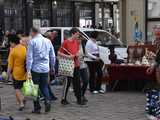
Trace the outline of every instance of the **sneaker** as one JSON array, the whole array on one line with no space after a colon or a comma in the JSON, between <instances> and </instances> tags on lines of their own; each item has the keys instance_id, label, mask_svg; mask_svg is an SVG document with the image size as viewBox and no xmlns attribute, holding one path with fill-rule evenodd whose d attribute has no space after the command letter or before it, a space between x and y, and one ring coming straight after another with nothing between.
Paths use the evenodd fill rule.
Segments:
<instances>
[{"instance_id":1,"label":"sneaker","mask_svg":"<svg viewBox=\"0 0 160 120\"><path fill-rule=\"evenodd\" d=\"M23 106L19 108L19 111L23 111L25 107Z\"/></svg>"},{"instance_id":2,"label":"sneaker","mask_svg":"<svg viewBox=\"0 0 160 120\"><path fill-rule=\"evenodd\" d=\"M84 95L82 98L82 102L83 101L87 103L88 101Z\"/></svg>"},{"instance_id":3,"label":"sneaker","mask_svg":"<svg viewBox=\"0 0 160 120\"><path fill-rule=\"evenodd\" d=\"M35 114L41 114L41 111L39 110L33 110L32 113Z\"/></svg>"},{"instance_id":4,"label":"sneaker","mask_svg":"<svg viewBox=\"0 0 160 120\"><path fill-rule=\"evenodd\" d=\"M98 94L100 92L96 91L91 92L94 94Z\"/></svg>"},{"instance_id":5,"label":"sneaker","mask_svg":"<svg viewBox=\"0 0 160 120\"><path fill-rule=\"evenodd\" d=\"M97 91L100 93L103 94L105 93L105 91L101 89L102 90Z\"/></svg>"},{"instance_id":6,"label":"sneaker","mask_svg":"<svg viewBox=\"0 0 160 120\"><path fill-rule=\"evenodd\" d=\"M80 105L86 105L86 102L82 101L77 101L77 104Z\"/></svg>"},{"instance_id":7,"label":"sneaker","mask_svg":"<svg viewBox=\"0 0 160 120\"><path fill-rule=\"evenodd\" d=\"M52 99L51 97L51 101L55 101L59 99L57 97L53 97Z\"/></svg>"},{"instance_id":8,"label":"sneaker","mask_svg":"<svg viewBox=\"0 0 160 120\"><path fill-rule=\"evenodd\" d=\"M62 98L61 103L62 105L66 105L70 104L67 100L63 99Z\"/></svg>"},{"instance_id":9,"label":"sneaker","mask_svg":"<svg viewBox=\"0 0 160 120\"><path fill-rule=\"evenodd\" d=\"M51 111L51 104L50 103L46 103L45 108L45 112L47 113Z\"/></svg>"}]
</instances>

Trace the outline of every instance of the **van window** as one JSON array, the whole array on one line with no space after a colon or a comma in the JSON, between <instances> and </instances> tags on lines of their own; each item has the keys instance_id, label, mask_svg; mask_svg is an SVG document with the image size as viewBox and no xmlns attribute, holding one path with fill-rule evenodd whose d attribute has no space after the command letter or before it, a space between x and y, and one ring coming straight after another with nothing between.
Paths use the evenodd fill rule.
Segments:
<instances>
[{"instance_id":1,"label":"van window","mask_svg":"<svg viewBox=\"0 0 160 120\"><path fill-rule=\"evenodd\" d=\"M98 31L98 34L97 43L102 46L106 46L112 44L119 44L118 40L114 37L108 33L106 32ZM90 35L92 31L84 31L84 32L88 37L92 37Z\"/></svg>"}]
</instances>

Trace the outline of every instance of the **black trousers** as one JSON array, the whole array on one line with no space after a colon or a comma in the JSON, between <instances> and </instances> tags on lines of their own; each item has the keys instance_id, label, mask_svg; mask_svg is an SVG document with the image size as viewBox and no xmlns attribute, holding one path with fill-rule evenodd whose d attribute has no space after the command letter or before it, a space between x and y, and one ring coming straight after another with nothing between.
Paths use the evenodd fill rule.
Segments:
<instances>
[{"instance_id":1,"label":"black trousers","mask_svg":"<svg viewBox=\"0 0 160 120\"><path fill-rule=\"evenodd\" d=\"M86 92L89 80L88 73L88 72L87 68L82 68L84 69L80 69L80 76L82 84L82 85L81 89L82 93L83 98L85 96L85 92Z\"/></svg>"},{"instance_id":2,"label":"black trousers","mask_svg":"<svg viewBox=\"0 0 160 120\"><path fill-rule=\"evenodd\" d=\"M81 101L81 95L82 97L81 88L80 76L80 72L79 68L75 68L74 71L74 77L72 78L73 77L68 77L66 81L65 79L65 82L63 92L63 98L61 98L67 100L67 96L69 88L71 84L71 82L72 82L75 95L75 96L77 99L77 101Z\"/></svg>"},{"instance_id":3,"label":"black trousers","mask_svg":"<svg viewBox=\"0 0 160 120\"><path fill-rule=\"evenodd\" d=\"M98 61L89 61L85 62L87 63L89 70L89 87L91 92L96 91L94 90L98 91L101 90L102 78L103 77L102 66L100 62Z\"/></svg>"}]
</instances>

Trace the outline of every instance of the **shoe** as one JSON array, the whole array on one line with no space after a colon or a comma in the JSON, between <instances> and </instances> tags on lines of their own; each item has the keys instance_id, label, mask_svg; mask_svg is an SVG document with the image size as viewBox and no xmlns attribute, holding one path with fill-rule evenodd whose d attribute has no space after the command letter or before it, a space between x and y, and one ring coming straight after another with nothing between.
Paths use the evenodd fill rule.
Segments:
<instances>
[{"instance_id":1,"label":"shoe","mask_svg":"<svg viewBox=\"0 0 160 120\"><path fill-rule=\"evenodd\" d=\"M41 111L39 110L33 110L32 113L35 114L41 114Z\"/></svg>"},{"instance_id":2,"label":"shoe","mask_svg":"<svg viewBox=\"0 0 160 120\"><path fill-rule=\"evenodd\" d=\"M50 103L46 103L45 106L45 112L47 113L51 111L51 104Z\"/></svg>"},{"instance_id":3,"label":"shoe","mask_svg":"<svg viewBox=\"0 0 160 120\"><path fill-rule=\"evenodd\" d=\"M88 101L84 95L82 98L82 101L87 103Z\"/></svg>"},{"instance_id":4,"label":"shoe","mask_svg":"<svg viewBox=\"0 0 160 120\"><path fill-rule=\"evenodd\" d=\"M59 99L57 97L53 97L51 100L51 101L55 101Z\"/></svg>"},{"instance_id":5,"label":"shoe","mask_svg":"<svg viewBox=\"0 0 160 120\"><path fill-rule=\"evenodd\" d=\"M102 90L97 91L100 93L103 94L105 93L105 91L101 89Z\"/></svg>"},{"instance_id":6,"label":"shoe","mask_svg":"<svg viewBox=\"0 0 160 120\"><path fill-rule=\"evenodd\" d=\"M40 110L34 111L33 109L32 113L35 114L41 114L41 111Z\"/></svg>"},{"instance_id":7,"label":"shoe","mask_svg":"<svg viewBox=\"0 0 160 120\"><path fill-rule=\"evenodd\" d=\"M86 102L82 101L77 101L77 104L80 105L86 105Z\"/></svg>"},{"instance_id":8,"label":"shoe","mask_svg":"<svg viewBox=\"0 0 160 120\"><path fill-rule=\"evenodd\" d=\"M62 98L61 103L62 105L66 105L70 104L67 100L63 99Z\"/></svg>"},{"instance_id":9,"label":"shoe","mask_svg":"<svg viewBox=\"0 0 160 120\"><path fill-rule=\"evenodd\" d=\"M40 99L38 99L42 102L46 100L45 99L44 97L40 97Z\"/></svg>"},{"instance_id":10,"label":"shoe","mask_svg":"<svg viewBox=\"0 0 160 120\"><path fill-rule=\"evenodd\" d=\"M100 92L96 91L91 92L94 94L98 94Z\"/></svg>"},{"instance_id":11,"label":"shoe","mask_svg":"<svg viewBox=\"0 0 160 120\"><path fill-rule=\"evenodd\" d=\"M19 111L23 111L25 107L23 106L19 108Z\"/></svg>"}]
</instances>

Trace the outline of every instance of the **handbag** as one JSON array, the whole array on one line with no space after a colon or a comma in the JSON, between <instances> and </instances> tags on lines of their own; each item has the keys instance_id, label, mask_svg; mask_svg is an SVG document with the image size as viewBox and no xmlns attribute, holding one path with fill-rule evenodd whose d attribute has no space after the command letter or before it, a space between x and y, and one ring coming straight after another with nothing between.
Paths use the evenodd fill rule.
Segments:
<instances>
[{"instance_id":1,"label":"handbag","mask_svg":"<svg viewBox=\"0 0 160 120\"><path fill-rule=\"evenodd\" d=\"M59 63L58 70L58 74L61 76L73 77L75 64L74 65L74 60L72 59L61 56L58 56ZM70 56L72 54L69 52L67 52L69 51L64 48L61 49L65 50Z\"/></svg>"}]
</instances>

